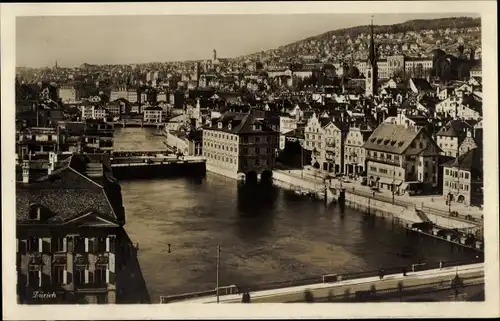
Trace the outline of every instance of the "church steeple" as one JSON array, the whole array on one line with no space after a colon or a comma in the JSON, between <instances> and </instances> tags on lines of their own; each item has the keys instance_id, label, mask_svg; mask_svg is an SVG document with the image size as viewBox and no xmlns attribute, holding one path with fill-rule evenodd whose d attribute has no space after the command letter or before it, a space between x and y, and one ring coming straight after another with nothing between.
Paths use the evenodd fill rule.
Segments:
<instances>
[{"instance_id":1,"label":"church steeple","mask_svg":"<svg viewBox=\"0 0 500 321\"><path fill-rule=\"evenodd\" d=\"M378 88L377 82L378 78L378 70L376 52L374 40L373 15L372 18L370 28L370 45L367 64L367 70L365 78L365 96L372 96L376 95Z\"/></svg>"}]
</instances>

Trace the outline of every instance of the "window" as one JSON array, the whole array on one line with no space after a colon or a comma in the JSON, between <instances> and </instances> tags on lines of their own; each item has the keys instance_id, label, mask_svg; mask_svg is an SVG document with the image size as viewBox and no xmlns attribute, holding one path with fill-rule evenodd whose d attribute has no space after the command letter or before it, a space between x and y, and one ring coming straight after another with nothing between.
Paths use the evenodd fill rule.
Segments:
<instances>
[{"instance_id":1,"label":"window","mask_svg":"<svg viewBox=\"0 0 500 321\"><path fill-rule=\"evenodd\" d=\"M75 237L74 240L75 245L74 246L74 251L80 253L84 253L85 251L85 238L83 237Z\"/></svg>"},{"instance_id":2,"label":"window","mask_svg":"<svg viewBox=\"0 0 500 321\"><path fill-rule=\"evenodd\" d=\"M73 275L73 281L75 284L76 285L82 285L86 283L86 277L85 277L88 272L85 267L86 266L75 266L74 272Z\"/></svg>"},{"instance_id":3,"label":"window","mask_svg":"<svg viewBox=\"0 0 500 321\"><path fill-rule=\"evenodd\" d=\"M96 268L94 272L94 284L99 286L103 286L106 285L107 281L107 270L104 266L98 265L100 266L96 266Z\"/></svg>"},{"instance_id":4,"label":"window","mask_svg":"<svg viewBox=\"0 0 500 321\"><path fill-rule=\"evenodd\" d=\"M469 174L470 173L466 172L464 174L465 178L464 176L465 179L469 179Z\"/></svg>"},{"instance_id":5,"label":"window","mask_svg":"<svg viewBox=\"0 0 500 321\"><path fill-rule=\"evenodd\" d=\"M449 169L445 169L445 175L449 175Z\"/></svg>"},{"instance_id":6,"label":"window","mask_svg":"<svg viewBox=\"0 0 500 321\"><path fill-rule=\"evenodd\" d=\"M103 237L99 237L98 239L97 237L96 247L96 251L99 253L106 252L106 243L107 238Z\"/></svg>"},{"instance_id":7,"label":"window","mask_svg":"<svg viewBox=\"0 0 500 321\"><path fill-rule=\"evenodd\" d=\"M259 155L260 154L260 150L257 146L255 149L255 154Z\"/></svg>"},{"instance_id":8,"label":"window","mask_svg":"<svg viewBox=\"0 0 500 321\"><path fill-rule=\"evenodd\" d=\"M258 143L260 142L260 137L258 136L255 137L255 142Z\"/></svg>"},{"instance_id":9,"label":"window","mask_svg":"<svg viewBox=\"0 0 500 321\"><path fill-rule=\"evenodd\" d=\"M66 238L62 237L55 237L53 238L51 243L54 247L53 251L56 252L66 252Z\"/></svg>"},{"instance_id":10,"label":"window","mask_svg":"<svg viewBox=\"0 0 500 321\"><path fill-rule=\"evenodd\" d=\"M37 287L41 286L41 270L37 269L31 269L31 267L28 273L28 285L32 287Z\"/></svg>"},{"instance_id":11,"label":"window","mask_svg":"<svg viewBox=\"0 0 500 321\"><path fill-rule=\"evenodd\" d=\"M66 283L65 276L65 267L61 265L54 265L52 268L51 279L53 284L64 284Z\"/></svg>"},{"instance_id":12,"label":"window","mask_svg":"<svg viewBox=\"0 0 500 321\"><path fill-rule=\"evenodd\" d=\"M39 252L40 250L40 243L39 238L35 237L30 237L28 240L28 252Z\"/></svg>"}]
</instances>

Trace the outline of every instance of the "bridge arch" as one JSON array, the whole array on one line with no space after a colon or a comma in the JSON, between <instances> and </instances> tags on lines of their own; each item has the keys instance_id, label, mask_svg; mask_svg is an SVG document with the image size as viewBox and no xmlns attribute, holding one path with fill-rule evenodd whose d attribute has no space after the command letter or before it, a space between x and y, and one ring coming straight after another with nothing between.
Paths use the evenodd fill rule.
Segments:
<instances>
[{"instance_id":1,"label":"bridge arch","mask_svg":"<svg viewBox=\"0 0 500 321\"><path fill-rule=\"evenodd\" d=\"M258 180L258 175L256 171L252 170L245 174L245 182L250 183L256 183Z\"/></svg>"},{"instance_id":2,"label":"bridge arch","mask_svg":"<svg viewBox=\"0 0 500 321\"><path fill-rule=\"evenodd\" d=\"M261 182L268 183L272 182L272 171L270 170L263 170L261 174Z\"/></svg>"}]
</instances>

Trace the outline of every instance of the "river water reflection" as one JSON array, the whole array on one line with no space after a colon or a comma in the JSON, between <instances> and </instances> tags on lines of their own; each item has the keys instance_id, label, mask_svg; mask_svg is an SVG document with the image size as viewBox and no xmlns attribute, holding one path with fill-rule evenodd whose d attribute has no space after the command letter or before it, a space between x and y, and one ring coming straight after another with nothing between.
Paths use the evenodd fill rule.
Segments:
<instances>
[{"instance_id":1,"label":"river water reflection","mask_svg":"<svg viewBox=\"0 0 500 321\"><path fill-rule=\"evenodd\" d=\"M432 239L408 237L405 231L382 219L366 220L362 214L347 208L342 216L337 206L325 207L323 203L294 197L282 189L266 186L251 187L239 184L235 181L209 173L205 178L187 178L121 181L124 204L127 217L126 230L133 241L139 243L139 260L152 302L158 302L159 296L213 289L216 283L216 265L217 245L221 245L221 285L245 285L302 278L330 273L352 272L377 269L381 266L388 267L421 262L456 260L474 257L474 253L453 251L450 244ZM401 252L404 247L410 250L411 255L402 257ZM130 149L147 149L152 146L131 146ZM141 141L137 137L129 140L121 138L123 142ZM135 135L147 135L142 131L130 131Z\"/></svg>"}]
</instances>

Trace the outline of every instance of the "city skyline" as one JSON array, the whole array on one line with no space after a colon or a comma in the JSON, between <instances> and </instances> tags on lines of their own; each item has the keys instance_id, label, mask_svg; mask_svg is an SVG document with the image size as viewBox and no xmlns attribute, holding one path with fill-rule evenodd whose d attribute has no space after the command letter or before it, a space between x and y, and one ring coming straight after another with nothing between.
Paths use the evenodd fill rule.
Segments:
<instances>
[{"instance_id":1,"label":"city skyline","mask_svg":"<svg viewBox=\"0 0 500 321\"><path fill-rule=\"evenodd\" d=\"M370 24L371 14L295 14L273 15L203 15L130 16L28 17L16 18L16 67L51 67L57 62L60 67L75 67L83 63L98 64L125 64L210 59L213 49L217 50L218 56L232 58L278 47L332 30ZM374 25L389 25L416 19L433 19L463 16L472 17L480 17L476 14L454 13L444 13L426 14L378 14L374 16ZM190 26L180 33L177 26L185 24ZM97 33L85 33L91 27L101 31ZM196 42L196 46L186 46L187 40ZM158 33L155 37L146 37L150 32ZM58 30L67 30L64 35ZM231 29L224 29L228 25L232 25ZM33 52L44 53L33 56Z\"/></svg>"}]
</instances>

